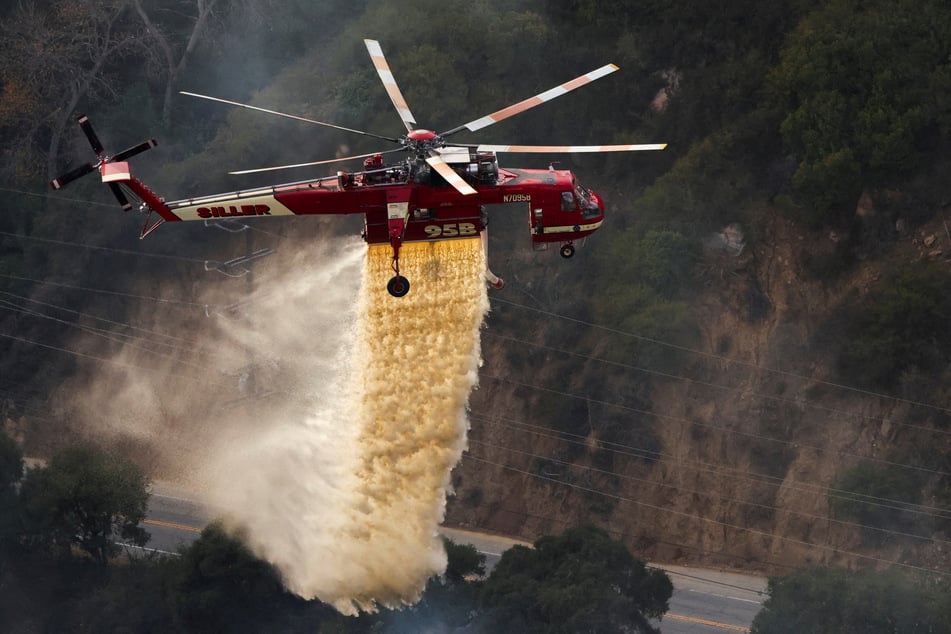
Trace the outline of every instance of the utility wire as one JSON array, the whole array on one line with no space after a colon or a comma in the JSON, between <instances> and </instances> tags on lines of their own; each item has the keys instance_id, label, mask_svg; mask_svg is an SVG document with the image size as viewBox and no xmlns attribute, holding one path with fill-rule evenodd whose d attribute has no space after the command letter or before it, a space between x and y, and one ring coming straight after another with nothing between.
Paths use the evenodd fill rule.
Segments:
<instances>
[{"instance_id":1,"label":"utility wire","mask_svg":"<svg viewBox=\"0 0 951 634\"><path fill-rule=\"evenodd\" d=\"M656 461L679 468L685 468L698 473L704 473L733 480L743 481L815 495L825 495L842 499L861 501L870 505L941 519L951 519L951 509L911 503L905 501L858 493L827 486L796 481L786 482L784 478L769 475L726 468L718 464L680 459L672 454L606 441L598 441L598 449L631 458L650 461ZM493 418L476 412L470 412L470 417L489 425L504 426L508 429L518 428L541 437L557 440L588 448L589 444L584 436L553 430L504 417Z\"/></svg>"},{"instance_id":2,"label":"utility wire","mask_svg":"<svg viewBox=\"0 0 951 634\"><path fill-rule=\"evenodd\" d=\"M883 417L850 412L821 405L807 399L796 399L758 393L746 388L727 386L680 375L674 374L585 354L533 342L507 335L500 334L487 330L482 333L491 338L562 354L588 361L594 361L619 368L672 380L679 381L717 390L736 393L740 395L748 395L754 398L788 404L798 407L809 407L816 410L849 418L885 423ZM951 430L947 430L909 423L893 422L892 425L938 434L951 435Z\"/></svg>"},{"instance_id":3,"label":"utility wire","mask_svg":"<svg viewBox=\"0 0 951 634\"><path fill-rule=\"evenodd\" d=\"M167 368L155 368L122 362L68 349L61 347L35 341L18 336L0 333L0 337L22 343L56 351L91 360L105 364L116 366L131 370L141 370L156 373L167 373ZM206 384L222 387L231 387L231 385L208 378L207 374L199 375Z\"/></svg>"},{"instance_id":4,"label":"utility wire","mask_svg":"<svg viewBox=\"0 0 951 634\"><path fill-rule=\"evenodd\" d=\"M774 539L830 553L870 561L874 563L900 567L922 573L935 574L945 577L951 576L951 572L930 569L897 561L892 561L881 558L814 543L791 537L769 533L761 530L730 523L664 507L573 483L565 482L509 465L492 461L472 454L466 454L470 459L557 485L602 496L659 512L674 515L701 522L709 523L729 529L759 536L770 540Z\"/></svg>"},{"instance_id":5,"label":"utility wire","mask_svg":"<svg viewBox=\"0 0 951 634\"><path fill-rule=\"evenodd\" d=\"M574 467L591 473L619 478L623 480L648 484L659 488L670 489L679 494L691 494L711 500L715 500L768 510L813 520L817 520L847 527L866 529L884 534L929 542L951 544L950 540L934 539L927 536L878 527L873 525L841 520L772 505L764 504L731 498L706 491L693 490L657 481L605 470L592 466L582 465L506 446L470 439L469 443L489 448L501 450L528 458L538 459L568 467Z\"/></svg>"},{"instance_id":6,"label":"utility wire","mask_svg":"<svg viewBox=\"0 0 951 634\"><path fill-rule=\"evenodd\" d=\"M184 359L140 345L134 341L140 338L111 331L93 328L80 324L57 318L24 308L6 300L0 299L0 309L12 310L21 314L37 317L65 325L71 328L75 328L94 336L101 337L108 341L174 361L176 363L188 366L200 370L207 370L207 368ZM158 344L167 346L170 344Z\"/></svg>"},{"instance_id":7,"label":"utility wire","mask_svg":"<svg viewBox=\"0 0 951 634\"><path fill-rule=\"evenodd\" d=\"M54 304L37 300L5 291L0 291L0 295L4 295L18 300L61 311L73 315L78 319L89 319L120 328L126 328L132 331L140 332L151 337L156 337L168 340L169 344L163 341L149 341L158 345L162 345L175 350L185 349L194 351L196 347L207 347L196 341L187 339L176 335L166 334L143 328L124 322L120 322L78 311ZM146 337L117 333L120 336L138 339L144 339ZM96 331L105 332L105 329L92 329Z\"/></svg>"},{"instance_id":8,"label":"utility wire","mask_svg":"<svg viewBox=\"0 0 951 634\"><path fill-rule=\"evenodd\" d=\"M810 449L818 453L828 453L833 450L814 445L809 445L794 441L787 441L760 434L727 428L722 426L690 420L683 417L656 413L651 411L602 400L592 398L494 375L488 374L481 374L483 378L511 384L516 386L605 406L618 409L624 411L681 423L692 426L705 428L729 434L785 445L790 447ZM896 466L926 473L947 476L951 474L944 471L865 456L851 452L839 451L836 453L892 466Z\"/></svg>"},{"instance_id":9,"label":"utility wire","mask_svg":"<svg viewBox=\"0 0 951 634\"><path fill-rule=\"evenodd\" d=\"M0 273L0 278L9 279L19 281L25 281L37 284L71 289L123 297L139 300L176 305L201 307L205 308L209 306L224 308L224 306L209 305L204 303L146 296L116 291L107 290L54 282L21 276Z\"/></svg>"},{"instance_id":10,"label":"utility wire","mask_svg":"<svg viewBox=\"0 0 951 634\"><path fill-rule=\"evenodd\" d=\"M122 249L85 243L74 242L8 232L0 231L0 235L19 239L36 241L61 246L66 246L133 256L140 257L144 257L157 258L203 265L206 260L165 254L153 253L141 251Z\"/></svg>"},{"instance_id":11,"label":"utility wire","mask_svg":"<svg viewBox=\"0 0 951 634\"><path fill-rule=\"evenodd\" d=\"M105 203L56 195L38 193L14 188L0 187L0 191L34 197L47 199L64 202L72 202L84 205L90 205L106 207L113 209L117 209L116 203Z\"/></svg>"},{"instance_id":12,"label":"utility wire","mask_svg":"<svg viewBox=\"0 0 951 634\"><path fill-rule=\"evenodd\" d=\"M641 341L723 362L742 366L759 371L802 380L864 395L934 410L946 413L951 413L951 409L928 403L906 399L843 384L822 380L788 371L768 367L716 354L610 327L597 324L550 311L495 297L491 297L491 302L513 306L519 308L586 327L623 336Z\"/></svg>"}]
</instances>

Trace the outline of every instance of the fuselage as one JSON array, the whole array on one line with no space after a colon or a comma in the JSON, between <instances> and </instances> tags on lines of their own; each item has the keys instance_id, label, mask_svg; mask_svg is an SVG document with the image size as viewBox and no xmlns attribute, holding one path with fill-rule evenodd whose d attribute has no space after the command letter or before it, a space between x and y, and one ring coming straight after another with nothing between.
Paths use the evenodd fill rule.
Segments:
<instances>
[{"instance_id":1,"label":"fuselage","mask_svg":"<svg viewBox=\"0 0 951 634\"><path fill-rule=\"evenodd\" d=\"M340 172L336 177L174 201L166 204L165 220L205 220L287 215L334 215L363 214L365 218L364 238L371 244L392 242L391 225L394 205L400 205L400 214L406 216L400 241L406 242L463 238L478 235L486 226L485 205L524 205L533 242L569 242L591 234L602 225L605 207L599 195L581 186L569 170L499 168L493 155L473 155L468 162L453 164L453 169L475 189L475 194L464 195L446 183L438 174L415 170L408 162L390 166L375 165L368 160L365 171L353 174Z\"/></svg>"}]
</instances>

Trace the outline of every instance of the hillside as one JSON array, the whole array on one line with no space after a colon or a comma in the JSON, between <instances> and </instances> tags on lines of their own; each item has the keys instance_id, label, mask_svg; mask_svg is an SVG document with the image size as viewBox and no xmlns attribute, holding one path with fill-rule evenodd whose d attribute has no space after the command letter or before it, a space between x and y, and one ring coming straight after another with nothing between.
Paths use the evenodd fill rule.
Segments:
<instances>
[{"instance_id":1,"label":"hillside","mask_svg":"<svg viewBox=\"0 0 951 634\"><path fill-rule=\"evenodd\" d=\"M492 315L486 328L483 385L474 395L470 451L454 475L458 495L449 506L448 521L530 539L576 523L595 522L624 540L639 556L658 561L691 563L778 573L805 565L880 566L893 561L937 571L946 570L948 408L913 400L914 378L907 380L904 397L839 383L834 347L816 345L824 339L849 336L835 317L849 307L868 305L896 262L951 271L944 213L930 223L898 237L885 258L862 262L834 280L817 280L807 272L806 262L828 247L835 235L807 231L778 215L764 226L761 243L740 253L707 249L694 270L705 282L688 309L698 325L698 343L686 350L667 340L660 352L685 356L686 363L670 371L658 371L634 357L622 364L610 360L608 350L638 333L619 333L570 318L573 301L543 309L523 297L499 299L529 306L518 314L530 327L506 320L498 329ZM884 507L872 520L834 511L836 498L850 497L837 479L856 465L912 475L922 491L904 497L886 486L862 491ZM545 399L556 399L577 418L552 429L541 412L552 412ZM583 349L566 341L553 344L549 328L594 342ZM513 344L532 361L530 373L512 368ZM485 376L516 376L520 379L496 381ZM505 303L494 303L503 313L512 310Z\"/></svg>"}]
</instances>

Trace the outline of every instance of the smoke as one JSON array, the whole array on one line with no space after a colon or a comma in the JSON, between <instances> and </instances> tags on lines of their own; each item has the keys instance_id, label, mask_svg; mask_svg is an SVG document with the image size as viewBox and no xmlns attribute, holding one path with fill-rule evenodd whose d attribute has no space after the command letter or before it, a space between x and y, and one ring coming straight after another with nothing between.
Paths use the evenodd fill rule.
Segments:
<instances>
[{"instance_id":1,"label":"smoke","mask_svg":"<svg viewBox=\"0 0 951 634\"><path fill-rule=\"evenodd\" d=\"M350 243L336 251L312 246L281 266L232 316L224 310L202 343L208 360L232 369L213 376L215 383L227 385L228 399L211 397L210 380L198 383L168 369L156 387L155 377L126 376L103 391L86 393L100 433L121 431L158 446L164 465L242 530L254 552L279 568L289 589L306 598L319 598L346 613L415 603L429 578L445 570L445 552L437 531L444 516L451 472L466 445L468 395L476 384L480 358L479 329L488 306L484 280L485 260L479 239L403 245L400 270L413 284L408 296L393 299L384 288L391 274L391 248ZM135 352L124 350L120 356L126 363Z\"/></svg>"}]
</instances>

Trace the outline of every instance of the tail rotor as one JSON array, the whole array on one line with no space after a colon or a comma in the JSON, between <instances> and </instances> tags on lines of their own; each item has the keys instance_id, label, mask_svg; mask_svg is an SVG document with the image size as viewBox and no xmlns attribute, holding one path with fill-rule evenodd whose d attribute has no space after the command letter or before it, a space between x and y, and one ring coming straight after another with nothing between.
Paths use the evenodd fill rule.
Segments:
<instances>
[{"instance_id":1,"label":"tail rotor","mask_svg":"<svg viewBox=\"0 0 951 634\"><path fill-rule=\"evenodd\" d=\"M134 156L157 145L157 141L153 139L135 145L113 156L109 156L105 153L104 148L86 115L79 115L77 119L79 124L98 160L77 167L52 180L49 185L55 190L60 189L69 183L87 174L97 170L103 175L104 182L108 184L114 196L125 211L133 207L117 182L107 182L105 173L107 165L121 163Z\"/></svg>"}]
</instances>

